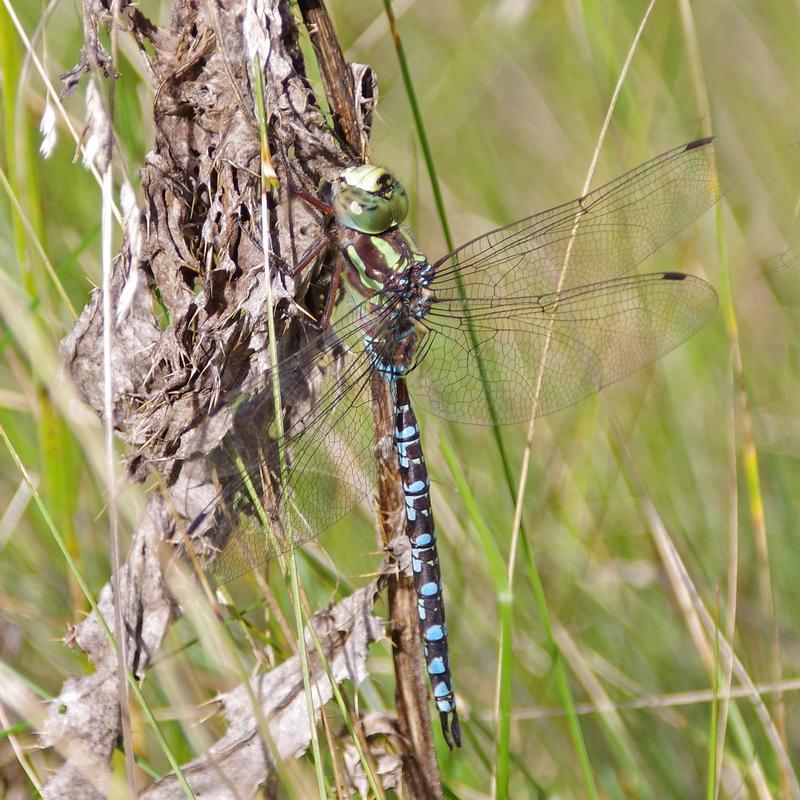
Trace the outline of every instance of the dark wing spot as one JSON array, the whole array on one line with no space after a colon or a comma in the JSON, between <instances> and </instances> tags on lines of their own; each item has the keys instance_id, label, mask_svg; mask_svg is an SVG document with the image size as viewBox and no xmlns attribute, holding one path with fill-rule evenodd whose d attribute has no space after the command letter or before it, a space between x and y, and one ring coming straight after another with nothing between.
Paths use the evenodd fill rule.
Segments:
<instances>
[{"instance_id":1,"label":"dark wing spot","mask_svg":"<svg viewBox=\"0 0 800 800\"><path fill-rule=\"evenodd\" d=\"M662 279L667 280L681 281L686 279L688 276L687 274L679 272L666 272L662 274Z\"/></svg>"},{"instance_id":2,"label":"dark wing spot","mask_svg":"<svg viewBox=\"0 0 800 800\"><path fill-rule=\"evenodd\" d=\"M715 137L711 136L697 139L686 144L685 151L690 151L704 146L711 143Z\"/></svg>"}]
</instances>

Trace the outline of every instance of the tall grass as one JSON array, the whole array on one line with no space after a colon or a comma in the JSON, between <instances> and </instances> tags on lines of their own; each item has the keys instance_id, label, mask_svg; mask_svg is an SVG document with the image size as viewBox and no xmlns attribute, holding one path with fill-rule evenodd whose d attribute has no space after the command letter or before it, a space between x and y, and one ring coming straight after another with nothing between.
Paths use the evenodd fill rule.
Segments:
<instances>
[{"instance_id":1,"label":"tall grass","mask_svg":"<svg viewBox=\"0 0 800 800\"><path fill-rule=\"evenodd\" d=\"M645 270L674 269L701 275L722 290L723 310L705 330L661 362L575 407L537 423L521 518L526 534L507 611L499 607L514 525L514 507L491 430L422 417L423 433L434 489L456 689L464 716L465 748L451 755L439 740L442 779L453 797L483 797L494 791L497 764L496 675L506 647L510 724L505 766L510 797L588 796L562 680L573 696L589 768L600 797L791 797L799 743L796 685L780 686L800 672L800 590L796 533L800 519L800 447L797 288L788 269L777 282L758 263L798 240L800 58L797 53L798 9L784 0L711 0L694 6L657 3L635 53L600 154L596 183L711 128L720 134L739 181L722 203L719 227L712 213L649 260ZM436 4L397 2L394 7L455 242L580 194L609 101L646 4L610 0L604 3L453 0ZM89 590L96 593L109 576L101 426L72 395L58 369L58 345L100 278L99 189L93 177L71 162L76 146L62 123L54 157L44 162L35 154L46 91L4 10L0 10L3 191L0 195L0 420ZM58 693L64 676L90 670L81 653L60 641L90 607L8 450L0 451L0 663L5 739L24 746L35 741L18 723L36 725L44 712L41 695ZM411 192L416 237L432 258L446 249L382 6L338 1L330 4L348 57L376 68L382 96L372 140L373 160L391 166ZM174 627L143 688L175 759L185 763L221 731L200 705L235 680L191 615ZM314 609L363 582L379 562L368 504L321 538L299 562L300 579ZM115 122L129 173L134 174L150 144L150 102L133 47L122 35ZM289 649L274 608L290 609L288 591L276 580L273 597L263 601L251 577L230 587L246 614L231 635L241 643L252 637L265 664L280 660ZM81 30L72 6L56 6L35 46L53 78L78 58ZM374 648L370 681L348 702L362 709L392 708L391 656L387 645ZM136 754L156 775L170 768L163 749L135 710L133 723ZM19 750L30 779L6 758L0 778L31 788L48 775L49 753ZM523 463L525 428L500 430L516 478ZM120 497L121 528L129 531L142 504L142 489L130 486ZM707 691L732 686L760 687L763 708L739 693L729 702ZM561 677L541 614L534 563L565 673ZM40 8L15 3L29 36L36 32ZM80 93L66 102L78 131L83 113ZM315 786L313 765L302 763L297 786ZM143 11L163 21L170 5L153 1ZM504 614L510 636L500 641Z\"/></svg>"}]
</instances>

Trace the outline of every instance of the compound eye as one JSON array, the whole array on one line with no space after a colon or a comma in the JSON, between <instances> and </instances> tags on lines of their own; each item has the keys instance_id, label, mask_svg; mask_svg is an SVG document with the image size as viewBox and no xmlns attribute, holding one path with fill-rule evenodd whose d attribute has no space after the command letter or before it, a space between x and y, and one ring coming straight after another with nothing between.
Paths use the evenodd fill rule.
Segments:
<instances>
[{"instance_id":1,"label":"compound eye","mask_svg":"<svg viewBox=\"0 0 800 800\"><path fill-rule=\"evenodd\" d=\"M395 225L403 222L407 216L409 207L409 203L407 193L401 184L396 182L390 200L394 221Z\"/></svg>"},{"instance_id":2,"label":"compound eye","mask_svg":"<svg viewBox=\"0 0 800 800\"><path fill-rule=\"evenodd\" d=\"M380 234L392 227L394 214L392 205L389 200L355 186L343 186L335 196L333 202L334 213L338 222L345 226L365 234Z\"/></svg>"}]
</instances>

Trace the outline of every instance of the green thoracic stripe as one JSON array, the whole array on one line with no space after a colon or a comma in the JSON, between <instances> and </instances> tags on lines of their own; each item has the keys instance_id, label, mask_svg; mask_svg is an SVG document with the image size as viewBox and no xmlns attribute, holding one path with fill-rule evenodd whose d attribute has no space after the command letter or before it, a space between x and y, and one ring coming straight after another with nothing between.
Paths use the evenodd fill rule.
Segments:
<instances>
[{"instance_id":1,"label":"green thoracic stripe","mask_svg":"<svg viewBox=\"0 0 800 800\"><path fill-rule=\"evenodd\" d=\"M398 274L406 268L405 258L390 242L378 237L374 237L372 242L375 247L380 253L387 267Z\"/></svg>"},{"instance_id":2,"label":"green thoracic stripe","mask_svg":"<svg viewBox=\"0 0 800 800\"><path fill-rule=\"evenodd\" d=\"M367 268L354 247L351 244L347 249L347 254L348 258L358 271L362 283L368 288L376 292L383 291L383 284L375 279L369 277L366 272Z\"/></svg>"}]
</instances>

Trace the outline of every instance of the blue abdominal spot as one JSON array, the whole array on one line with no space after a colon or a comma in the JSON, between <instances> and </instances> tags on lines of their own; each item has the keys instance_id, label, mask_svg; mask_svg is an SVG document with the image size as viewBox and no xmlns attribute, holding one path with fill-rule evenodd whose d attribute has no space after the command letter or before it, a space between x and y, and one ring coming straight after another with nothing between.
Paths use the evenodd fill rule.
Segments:
<instances>
[{"instance_id":1,"label":"blue abdominal spot","mask_svg":"<svg viewBox=\"0 0 800 800\"><path fill-rule=\"evenodd\" d=\"M424 638L430 641L439 641L443 639L445 635L444 628L440 625L434 625L424 632Z\"/></svg>"},{"instance_id":2,"label":"blue abdominal spot","mask_svg":"<svg viewBox=\"0 0 800 800\"><path fill-rule=\"evenodd\" d=\"M435 657L428 666L428 670L429 674L434 675L438 675L444 673L446 670L443 659L440 657Z\"/></svg>"},{"instance_id":3,"label":"blue abdominal spot","mask_svg":"<svg viewBox=\"0 0 800 800\"><path fill-rule=\"evenodd\" d=\"M451 694L451 689L447 682L441 681L435 686L434 691L434 696L438 699L446 696Z\"/></svg>"}]
</instances>

